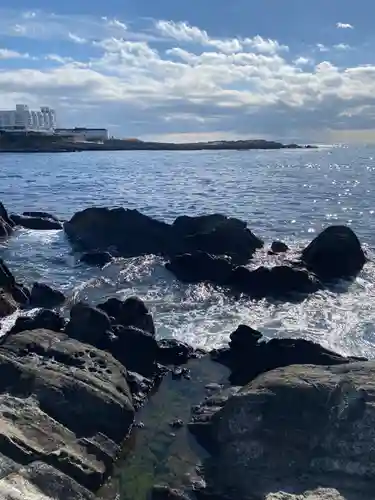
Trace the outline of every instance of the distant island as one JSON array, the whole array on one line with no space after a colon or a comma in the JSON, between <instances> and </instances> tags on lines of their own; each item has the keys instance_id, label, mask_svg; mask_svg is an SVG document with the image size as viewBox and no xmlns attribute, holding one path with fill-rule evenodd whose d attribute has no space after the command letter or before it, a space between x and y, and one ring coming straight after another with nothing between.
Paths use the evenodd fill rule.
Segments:
<instances>
[{"instance_id":1,"label":"distant island","mask_svg":"<svg viewBox=\"0 0 375 500\"><path fill-rule=\"evenodd\" d=\"M66 138L53 135L25 132L12 133L6 132L0 132L0 152L12 153L17 152L31 153L44 152L52 153L57 152L107 151L137 151L141 150L164 151L191 151L214 150L254 150L258 149L265 150L294 149L311 148L315 147L310 145L302 146L295 144L283 144L279 142L259 139L260 140L247 140L219 141L188 143L171 143L143 141L136 139L117 139L113 138L100 142L83 142L73 141Z\"/></svg>"}]
</instances>

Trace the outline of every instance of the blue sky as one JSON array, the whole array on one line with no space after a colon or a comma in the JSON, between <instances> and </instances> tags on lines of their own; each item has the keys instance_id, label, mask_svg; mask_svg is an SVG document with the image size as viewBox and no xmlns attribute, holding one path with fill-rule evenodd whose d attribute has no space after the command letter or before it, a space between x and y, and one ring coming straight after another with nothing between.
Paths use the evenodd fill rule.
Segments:
<instances>
[{"instance_id":1,"label":"blue sky","mask_svg":"<svg viewBox=\"0 0 375 500\"><path fill-rule=\"evenodd\" d=\"M101 2L94 0L2 0L0 10L0 109L9 109L19 102L35 107L50 105L56 109L60 126L107 126L115 136L150 138L175 141L259 137L307 142L375 142L375 2L371 0L192 0L108 0Z\"/></svg>"}]
</instances>

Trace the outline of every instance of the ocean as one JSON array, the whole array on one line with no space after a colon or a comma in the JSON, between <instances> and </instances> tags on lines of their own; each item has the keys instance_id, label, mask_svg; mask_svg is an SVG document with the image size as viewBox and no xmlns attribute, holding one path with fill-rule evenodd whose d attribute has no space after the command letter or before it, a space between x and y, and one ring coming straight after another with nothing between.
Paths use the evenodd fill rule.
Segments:
<instances>
[{"instance_id":1,"label":"ocean","mask_svg":"<svg viewBox=\"0 0 375 500\"><path fill-rule=\"evenodd\" d=\"M78 300L87 300L95 304L110 296L124 297L136 295L143 299L153 313L158 337L174 337L207 349L225 345L231 332L242 322L257 328L267 337L295 336L314 340L343 354L375 356L375 266L373 260L375 244L375 147L326 147L308 150L174 152L97 152L50 154L0 154L0 198L10 213L21 213L27 210L48 210L66 221L77 211L90 206L120 206L137 209L160 220L171 221L177 216L218 212L246 220L250 229L266 241L266 248L255 257L260 263L265 261L267 248L273 240L281 239L297 250L313 239L323 228L333 224L348 224L356 232L367 251L369 262L354 283L335 292L319 292L298 304L250 300L246 298L235 300L210 285L185 285L178 282L164 269L162 259L153 256L131 259L120 259L100 270L79 263L62 231L36 231L20 229L9 239L0 245L0 254L20 282L31 285L33 281L42 281L62 290L68 295L70 304ZM10 318L1 325L3 333L15 318Z\"/></svg>"}]
</instances>

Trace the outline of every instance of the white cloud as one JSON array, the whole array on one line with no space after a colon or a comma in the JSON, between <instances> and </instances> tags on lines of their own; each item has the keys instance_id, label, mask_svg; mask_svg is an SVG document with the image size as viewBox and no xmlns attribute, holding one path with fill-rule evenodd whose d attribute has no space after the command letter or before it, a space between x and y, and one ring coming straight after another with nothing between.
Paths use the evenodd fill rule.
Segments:
<instances>
[{"instance_id":1,"label":"white cloud","mask_svg":"<svg viewBox=\"0 0 375 500\"><path fill-rule=\"evenodd\" d=\"M122 22L117 19L113 19L108 21L108 26L117 27L115 28L120 28L125 31L127 30L127 26L126 24ZM101 18L106 21L107 21L107 18L105 17Z\"/></svg>"},{"instance_id":2,"label":"white cloud","mask_svg":"<svg viewBox=\"0 0 375 500\"><path fill-rule=\"evenodd\" d=\"M351 49L351 46L347 44L343 43L340 43L333 46L334 49L339 50L346 51Z\"/></svg>"},{"instance_id":3,"label":"white cloud","mask_svg":"<svg viewBox=\"0 0 375 500\"><path fill-rule=\"evenodd\" d=\"M258 35L252 38L231 38L223 39L211 38L206 31L202 30L198 27L192 26L185 22L177 22L161 20L155 24L157 30L161 35L181 42L190 43L195 43L204 46L210 46L216 48L221 51L227 53L241 52L245 48L249 48L264 53L275 53L281 51L287 51L288 47L279 43L275 40L269 39L265 39Z\"/></svg>"},{"instance_id":4,"label":"white cloud","mask_svg":"<svg viewBox=\"0 0 375 500\"><path fill-rule=\"evenodd\" d=\"M312 60L311 59L306 57L300 56L294 60L294 64L297 66L302 66L310 64L312 64Z\"/></svg>"},{"instance_id":5,"label":"white cloud","mask_svg":"<svg viewBox=\"0 0 375 500\"><path fill-rule=\"evenodd\" d=\"M162 21L156 23L158 35L150 34L150 30L131 32L124 22L114 19L74 18L50 17L37 11L36 15L28 18L14 17L10 26L5 26L0 15L0 34L18 24L24 28L22 36L40 36L46 50L39 58L44 59L42 68L37 69L26 60L33 57L6 49L0 49L0 58L25 58L23 69L1 69L0 74L0 102L46 103L57 108L62 117L61 121L76 120L83 116L88 125L95 120L131 129L131 135L180 134L201 136L226 132L242 138L250 133L260 136L299 133L305 130L323 130L335 123L346 124L348 130L366 122L375 125L374 105L375 85L375 65L359 66L343 62L349 46L342 44L327 47L320 43L310 49L316 63L305 48L299 57L279 41L263 38L258 35L247 37L219 38L202 29L187 24ZM69 55L49 52L51 25L46 26L44 31L36 31L47 18L55 28L56 38L82 43L87 41L87 57L76 61ZM337 56L333 50L343 50L339 68L330 59L330 55ZM70 46L74 55L74 46Z\"/></svg>"},{"instance_id":6,"label":"white cloud","mask_svg":"<svg viewBox=\"0 0 375 500\"><path fill-rule=\"evenodd\" d=\"M3 60L8 59L29 59L30 55L27 53L22 53L4 48L0 48L0 60L3 59Z\"/></svg>"},{"instance_id":7,"label":"white cloud","mask_svg":"<svg viewBox=\"0 0 375 500\"><path fill-rule=\"evenodd\" d=\"M87 43L87 40L84 38L77 35L73 33L69 32L68 34L68 38L72 41L79 44L83 44Z\"/></svg>"},{"instance_id":8,"label":"white cloud","mask_svg":"<svg viewBox=\"0 0 375 500\"><path fill-rule=\"evenodd\" d=\"M336 25L337 28L340 29L354 29L354 26L348 23L346 23L338 22Z\"/></svg>"}]
</instances>

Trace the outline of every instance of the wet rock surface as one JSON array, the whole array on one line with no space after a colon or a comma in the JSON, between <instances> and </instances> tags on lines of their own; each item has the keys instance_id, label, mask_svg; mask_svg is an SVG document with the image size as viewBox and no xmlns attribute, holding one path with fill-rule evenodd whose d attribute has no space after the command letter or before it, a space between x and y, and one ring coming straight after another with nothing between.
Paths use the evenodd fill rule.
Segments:
<instances>
[{"instance_id":1,"label":"wet rock surface","mask_svg":"<svg viewBox=\"0 0 375 500\"><path fill-rule=\"evenodd\" d=\"M35 282L32 287L31 291L30 302L31 307L47 307L51 308L56 307L61 305L65 302L66 298L64 294L60 291L53 288L46 284Z\"/></svg>"},{"instance_id":2,"label":"wet rock surface","mask_svg":"<svg viewBox=\"0 0 375 500\"><path fill-rule=\"evenodd\" d=\"M16 226L20 226L28 229L39 230L58 230L63 228L62 223L57 221L53 219L41 217L19 216L21 215L12 214L11 217L12 220Z\"/></svg>"},{"instance_id":3,"label":"wet rock surface","mask_svg":"<svg viewBox=\"0 0 375 500\"><path fill-rule=\"evenodd\" d=\"M373 405L375 364L371 361L332 366L295 365L271 371L257 378L234 395L211 418L211 435L216 449L205 466L205 479L214 486L217 492L230 498L250 498L256 500L286 499L291 500L310 499L318 500L329 499L340 500L355 499L370 500L375 476L374 464L369 458L374 451L373 431L375 415Z\"/></svg>"},{"instance_id":4,"label":"wet rock surface","mask_svg":"<svg viewBox=\"0 0 375 500\"><path fill-rule=\"evenodd\" d=\"M108 252L85 252L80 258L80 262L84 263L91 266L103 267L107 264L112 261L112 255Z\"/></svg>"},{"instance_id":5,"label":"wet rock surface","mask_svg":"<svg viewBox=\"0 0 375 500\"><path fill-rule=\"evenodd\" d=\"M229 218L218 214L194 217L180 217L171 225L151 218L135 210L128 210L121 208L111 209L93 207L77 213L63 226L74 247L85 251L92 250L109 251L114 248L118 255L125 257L132 257L150 254L169 256L186 252L199 251L220 255L228 255L240 262L247 262L257 248L264 244L246 227L246 223L237 219Z\"/></svg>"}]
</instances>

